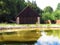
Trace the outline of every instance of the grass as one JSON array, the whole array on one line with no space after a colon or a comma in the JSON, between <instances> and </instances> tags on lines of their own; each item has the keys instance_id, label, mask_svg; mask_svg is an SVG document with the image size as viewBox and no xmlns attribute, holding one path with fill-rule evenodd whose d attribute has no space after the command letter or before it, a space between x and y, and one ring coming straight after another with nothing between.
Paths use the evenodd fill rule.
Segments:
<instances>
[{"instance_id":1,"label":"grass","mask_svg":"<svg viewBox=\"0 0 60 45\"><path fill-rule=\"evenodd\" d=\"M0 27L12 26L60 26L60 24L17 24L13 23L9 24L5 23L0 23Z\"/></svg>"}]
</instances>

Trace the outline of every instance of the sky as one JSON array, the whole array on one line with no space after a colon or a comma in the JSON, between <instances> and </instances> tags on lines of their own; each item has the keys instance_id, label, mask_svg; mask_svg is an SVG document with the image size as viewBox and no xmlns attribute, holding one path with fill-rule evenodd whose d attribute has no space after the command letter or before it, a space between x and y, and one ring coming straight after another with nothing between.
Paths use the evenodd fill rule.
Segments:
<instances>
[{"instance_id":1,"label":"sky","mask_svg":"<svg viewBox=\"0 0 60 45\"><path fill-rule=\"evenodd\" d=\"M57 7L58 3L60 3L60 0L35 0L37 4L37 6L43 10L46 6L51 6L53 9L54 11ZM33 1L31 0L30 0L31 2ZM27 1L28 0L26 0L26 1Z\"/></svg>"}]
</instances>

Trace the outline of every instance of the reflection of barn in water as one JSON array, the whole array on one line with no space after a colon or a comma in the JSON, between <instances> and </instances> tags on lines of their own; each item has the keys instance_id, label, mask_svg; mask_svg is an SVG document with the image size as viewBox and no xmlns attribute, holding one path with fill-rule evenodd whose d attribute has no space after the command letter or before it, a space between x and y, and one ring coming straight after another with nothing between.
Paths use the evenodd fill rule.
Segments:
<instances>
[{"instance_id":1,"label":"reflection of barn in water","mask_svg":"<svg viewBox=\"0 0 60 45\"><path fill-rule=\"evenodd\" d=\"M33 41L34 42L30 41L32 42L6 42L8 43L4 42L5 43L0 43L0 45L33 45L37 42Z\"/></svg>"},{"instance_id":2,"label":"reflection of barn in water","mask_svg":"<svg viewBox=\"0 0 60 45\"><path fill-rule=\"evenodd\" d=\"M25 8L17 15L16 19L16 23L19 24L33 24L40 23L40 16L36 13L38 12L36 12L31 8L29 6Z\"/></svg>"}]
</instances>

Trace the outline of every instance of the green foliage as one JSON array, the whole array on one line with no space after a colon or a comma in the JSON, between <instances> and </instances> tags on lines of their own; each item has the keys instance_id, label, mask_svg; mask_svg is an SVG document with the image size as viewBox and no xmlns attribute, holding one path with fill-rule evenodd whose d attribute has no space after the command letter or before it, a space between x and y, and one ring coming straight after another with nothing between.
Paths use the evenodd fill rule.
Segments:
<instances>
[{"instance_id":1,"label":"green foliage","mask_svg":"<svg viewBox=\"0 0 60 45\"><path fill-rule=\"evenodd\" d=\"M60 10L60 3L58 3L57 8L57 10Z\"/></svg>"},{"instance_id":2,"label":"green foliage","mask_svg":"<svg viewBox=\"0 0 60 45\"><path fill-rule=\"evenodd\" d=\"M53 9L49 6L47 6L44 10L44 14L43 12L42 19L45 20L59 20L60 18L60 10L58 10L60 6L59 7L60 3L59 2L57 10L53 12Z\"/></svg>"},{"instance_id":3,"label":"green foliage","mask_svg":"<svg viewBox=\"0 0 60 45\"><path fill-rule=\"evenodd\" d=\"M57 8L54 13L55 19L58 20L60 19L60 3L58 3Z\"/></svg>"},{"instance_id":4,"label":"green foliage","mask_svg":"<svg viewBox=\"0 0 60 45\"><path fill-rule=\"evenodd\" d=\"M54 15L53 15L48 12L42 14L42 19L45 20L54 20Z\"/></svg>"},{"instance_id":5,"label":"green foliage","mask_svg":"<svg viewBox=\"0 0 60 45\"><path fill-rule=\"evenodd\" d=\"M60 18L60 10L56 10L53 14L53 15L55 19L55 20L59 20Z\"/></svg>"},{"instance_id":6,"label":"green foliage","mask_svg":"<svg viewBox=\"0 0 60 45\"><path fill-rule=\"evenodd\" d=\"M6 7L6 3L4 1L0 1L0 15L5 14L6 14L10 13L8 8Z\"/></svg>"},{"instance_id":7,"label":"green foliage","mask_svg":"<svg viewBox=\"0 0 60 45\"><path fill-rule=\"evenodd\" d=\"M42 15L42 19L45 20L49 20L49 17L50 13L43 13Z\"/></svg>"},{"instance_id":8,"label":"green foliage","mask_svg":"<svg viewBox=\"0 0 60 45\"><path fill-rule=\"evenodd\" d=\"M52 15L54 19L55 20L59 20L60 18L60 10L56 10L56 11L52 13Z\"/></svg>"},{"instance_id":9,"label":"green foliage","mask_svg":"<svg viewBox=\"0 0 60 45\"><path fill-rule=\"evenodd\" d=\"M48 6L44 8L44 12L46 13L47 12L52 13L53 11L52 7Z\"/></svg>"},{"instance_id":10,"label":"green foliage","mask_svg":"<svg viewBox=\"0 0 60 45\"><path fill-rule=\"evenodd\" d=\"M42 9L40 9L37 5L35 1L32 1L32 3L28 0L27 5L29 6L35 11L39 14L41 15L42 13Z\"/></svg>"},{"instance_id":11,"label":"green foliage","mask_svg":"<svg viewBox=\"0 0 60 45\"><path fill-rule=\"evenodd\" d=\"M0 22L6 22L7 20L7 22L11 20L14 20L16 15L23 9L26 5L24 0L1 0L0 3ZM4 18L4 19L3 20L3 18Z\"/></svg>"},{"instance_id":12,"label":"green foliage","mask_svg":"<svg viewBox=\"0 0 60 45\"><path fill-rule=\"evenodd\" d=\"M55 20L55 18L53 14L52 16L53 11L52 7L48 6L44 8L44 12L42 14L42 20Z\"/></svg>"}]
</instances>

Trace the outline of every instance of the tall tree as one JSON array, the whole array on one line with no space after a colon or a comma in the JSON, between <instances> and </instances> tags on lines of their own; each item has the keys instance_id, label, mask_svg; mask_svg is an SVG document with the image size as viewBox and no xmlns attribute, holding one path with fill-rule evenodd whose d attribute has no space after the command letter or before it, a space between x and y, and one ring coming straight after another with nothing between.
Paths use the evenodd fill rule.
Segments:
<instances>
[{"instance_id":1,"label":"tall tree","mask_svg":"<svg viewBox=\"0 0 60 45\"><path fill-rule=\"evenodd\" d=\"M42 18L44 20L55 20L54 17L54 15L53 15L48 12L47 13L43 13Z\"/></svg>"},{"instance_id":2,"label":"tall tree","mask_svg":"<svg viewBox=\"0 0 60 45\"><path fill-rule=\"evenodd\" d=\"M37 6L36 1L31 0L33 1L31 2L28 0L27 5L29 6L35 11L39 14L41 15L42 13L42 9L41 9Z\"/></svg>"},{"instance_id":3,"label":"tall tree","mask_svg":"<svg viewBox=\"0 0 60 45\"><path fill-rule=\"evenodd\" d=\"M7 19L9 19L8 21L14 19L15 17L26 5L25 5L25 1L24 0L2 0L0 1L0 7L1 9L0 9L0 13L1 14L0 17L1 17L0 20L1 20L1 18L3 19L2 21L5 20L6 21ZM4 17L5 19L2 18ZM4 15L4 16L1 16ZM1 21L0 22L1 22Z\"/></svg>"},{"instance_id":4,"label":"tall tree","mask_svg":"<svg viewBox=\"0 0 60 45\"><path fill-rule=\"evenodd\" d=\"M49 6L45 7L44 10L45 14L47 12L52 13L53 12L53 8Z\"/></svg>"},{"instance_id":5,"label":"tall tree","mask_svg":"<svg viewBox=\"0 0 60 45\"><path fill-rule=\"evenodd\" d=\"M60 10L56 10L53 14L55 16L55 20L59 20L60 18Z\"/></svg>"},{"instance_id":6,"label":"tall tree","mask_svg":"<svg viewBox=\"0 0 60 45\"><path fill-rule=\"evenodd\" d=\"M6 16L7 17L10 13L10 10L7 6L7 0L1 0L0 3L0 23L2 21L3 22L7 20Z\"/></svg>"},{"instance_id":7,"label":"tall tree","mask_svg":"<svg viewBox=\"0 0 60 45\"><path fill-rule=\"evenodd\" d=\"M52 16L53 11L52 7L48 6L44 8L44 13L43 11L42 18L41 19L45 21L48 20L55 20L55 18L53 14Z\"/></svg>"},{"instance_id":8,"label":"tall tree","mask_svg":"<svg viewBox=\"0 0 60 45\"><path fill-rule=\"evenodd\" d=\"M60 3L58 3L57 8L57 10L60 10Z\"/></svg>"}]
</instances>

